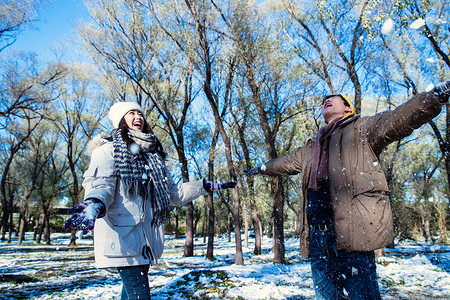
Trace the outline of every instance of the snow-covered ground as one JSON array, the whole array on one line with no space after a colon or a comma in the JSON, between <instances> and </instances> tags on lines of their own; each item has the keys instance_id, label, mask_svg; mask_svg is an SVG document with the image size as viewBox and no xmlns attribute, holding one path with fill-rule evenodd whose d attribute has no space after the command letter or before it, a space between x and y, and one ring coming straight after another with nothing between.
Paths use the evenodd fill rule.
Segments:
<instances>
[{"instance_id":1,"label":"snow-covered ground","mask_svg":"<svg viewBox=\"0 0 450 300\"><path fill-rule=\"evenodd\" d=\"M149 280L153 299L315 299L309 262L299 257L299 240L292 238L286 239L286 265L272 265L271 239L263 238L263 254L258 256L252 254L253 244L251 239L249 249L244 248L244 266L234 265L234 237L230 243L227 238L215 238L214 261L205 259L206 247L202 238L195 240L195 257L182 257L184 240L166 237L166 250L159 264L150 269ZM15 241L9 244L0 240L0 299L120 299L121 285L118 273L113 269L97 270L93 265L92 236L88 235L77 241L79 247L75 250L67 249L69 234L52 234L52 245L36 245L28 234L23 247L15 247ZM396 245L396 249L387 249L385 257L378 258L378 272L380 287L383 299L450 299L450 246L411 243Z\"/></svg>"}]
</instances>

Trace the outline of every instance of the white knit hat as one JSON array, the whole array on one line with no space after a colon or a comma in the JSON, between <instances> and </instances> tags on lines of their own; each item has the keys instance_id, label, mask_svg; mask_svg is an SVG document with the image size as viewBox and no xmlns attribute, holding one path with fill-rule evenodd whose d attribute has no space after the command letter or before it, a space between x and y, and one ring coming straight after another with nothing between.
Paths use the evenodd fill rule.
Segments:
<instances>
[{"instance_id":1,"label":"white knit hat","mask_svg":"<svg viewBox=\"0 0 450 300\"><path fill-rule=\"evenodd\" d=\"M110 120L112 121L114 128L118 128L120 122L126 113L132 110L136 110L144 114L143 110L137 103L133 102L117 102L110 108L109 115L108 115Z\"/></svg>"}]
</instances>

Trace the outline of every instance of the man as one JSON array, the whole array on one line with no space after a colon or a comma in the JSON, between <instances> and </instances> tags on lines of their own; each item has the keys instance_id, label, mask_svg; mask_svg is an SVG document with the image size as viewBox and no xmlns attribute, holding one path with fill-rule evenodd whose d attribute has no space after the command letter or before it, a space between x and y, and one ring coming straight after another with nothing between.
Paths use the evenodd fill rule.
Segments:
<instances>
[{"instance_id":1,"label":"man","mask_svg":"<svg viewBox=\"0 0 450 300\"><path fill-rule=\"evenodd\" d=\"M321 107L326 126L322 127L314 138L308 141L305 146L298 148L286 156L271 160L258 167L244 171L248 175L264 174L273 176L302 174L303 199L300 200L301 248L302 258L310 257L312 274L317 299L344 299L344 288L350 299L381 299L376 277L375 250L391 244L394 238L392 216L387 182L378 159L380 152L388 145L409 135L415 130L438 115L449 98L450 92L450 80L428 92L422 93L414 97L394 110L382 112L370 117L358 117L351 103L341 95L326 96Z\"/></svg>"}]
</instances>

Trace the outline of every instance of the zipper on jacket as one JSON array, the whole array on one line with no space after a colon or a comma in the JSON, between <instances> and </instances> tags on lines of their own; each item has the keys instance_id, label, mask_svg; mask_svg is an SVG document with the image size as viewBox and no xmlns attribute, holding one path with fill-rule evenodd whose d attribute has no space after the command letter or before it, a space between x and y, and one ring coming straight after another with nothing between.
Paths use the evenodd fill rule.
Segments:
<instances>
[{"instance_id":1,"label":"zipper on jacket","mask_svg":"<svg viewBox=\"0 0 450 300\"><path fill-rule=\"evenodd\" d=\"M143 199L143 204L142 208L143 212L142 217L142 229L144 237L146 244L143 249L142 254L144 257L145 258L150 260L150 264L156 263L156 260L154 256L151 248L149 244L150 244L145 231L145 225L144 227L145 222L146 210L146 199ZM148 253L150 256L149 258L147 255Z\"/></svg>"}]
</instances>

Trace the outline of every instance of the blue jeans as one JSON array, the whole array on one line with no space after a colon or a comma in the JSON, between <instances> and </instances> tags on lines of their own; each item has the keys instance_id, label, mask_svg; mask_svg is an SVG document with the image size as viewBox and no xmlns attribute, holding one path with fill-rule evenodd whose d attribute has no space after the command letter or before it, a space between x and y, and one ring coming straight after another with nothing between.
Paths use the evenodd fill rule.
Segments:
<instances>
[{"instance_id":1,"label":"blue jeans","mask_svg":"<svg viewBox=\"0 0 450 300\"><path fill-rule=\"evenodd\" d=\"M381 299L376 274L376 266L374 252L346 251L336 251L336 238L334 230L322 231L315 226L311 226L310 235L310 253L312 276L317 299L345 299L344 288L348 294L349 298L353 300L358 299Z\"/></svg>"},{"instance_id":2,"label":"blue jeans","mask_svg":"<svg viewBox=\"0 0 450 300\"><path fill-rule=\"evenodd\" d=\"M122 280L123 286L121 296L121 300L149 299L150 299L150 291L148 279L148 275L149 265L138 265L140 266L120 267L117 268L119 273Z\"/></svg>"}]
</instances>

